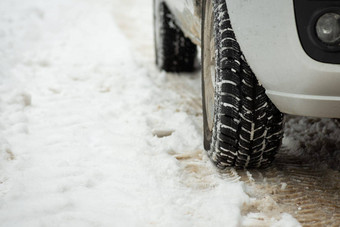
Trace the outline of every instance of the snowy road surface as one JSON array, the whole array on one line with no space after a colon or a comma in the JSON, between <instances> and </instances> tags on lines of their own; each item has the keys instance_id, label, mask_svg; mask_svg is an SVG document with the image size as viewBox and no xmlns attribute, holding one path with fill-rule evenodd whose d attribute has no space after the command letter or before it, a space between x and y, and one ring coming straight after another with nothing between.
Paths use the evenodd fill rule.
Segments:
<instances>
[{"instance_id":1,"label":"snowy road surface","mask_svg":"<svg viewBox=\"0 0 340 227\"><path fill-rule=\"evenodd\" d=\"M298 118L289 118L283 152L299 158L292 161L280 153L278 160L270 170L254 172L229 170L222 173L217 171L207 158L202 146L202 120L200 98L200 73L176 75L157 71L153 65L151 0L52 0L48 1L38 0L23 1L17 0L2 0L0 4L0 226L225 226L300 226L299 222L311 224L298 213L306 210L303 206L305 197L298 195L295 183L312 177L311 188L315 187L329 201L336 201L325 214L335 224L340 221L339 200L339 172L340 147L336 121ZM324 175L329 182L336 182L325 189L320 187ZM323 158L307 153L320 148ZM302 132L311 127L313 131L305 136ZM321 138L329 133L325 144ZM321 177L317 168L322 165ZM307 159L312 160L312 164L305 164ZM282 198L278 190L287 196Z\"/></svg>"}]
</instances>

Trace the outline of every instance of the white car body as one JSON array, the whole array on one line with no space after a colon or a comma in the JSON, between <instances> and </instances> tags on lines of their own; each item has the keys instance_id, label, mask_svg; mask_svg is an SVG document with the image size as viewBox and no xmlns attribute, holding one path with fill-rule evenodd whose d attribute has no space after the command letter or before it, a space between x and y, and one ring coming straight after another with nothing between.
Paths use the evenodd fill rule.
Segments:
<instances>
[{"instance_id":1,"label":"white car body","mask_svg":"<svg viewBox=\"0 0 340 227\"><path fill-rule=\"evenodd\" d=\"M241 47L248 62L258 79L266 89L266 92L268 96L281 112L297 115L340 118L340 65L323 63L314 60L306 54L300 42L296 24L293 1L281 0L227 0L230 19L237 39Z\"/></svg>"},{"instance_id":2,"label":"white car body","mask_svg":"<svg viewBox=\"0 0 340 227\"><path fill-rule=\"evenodd\" d=\"M297 115L336 118L340 118L340 64L332 64L319 62L308 56L302 47L297 29L294 11L294 4L292 0L226 0L230 18L236 37L247 60L257 78L266 90L267 95L281 112ZM199 7L203 7L201 0L166 0L179 25L187 36L195 43L200 45L200 18Z\"/></svg>"}]
</instances>

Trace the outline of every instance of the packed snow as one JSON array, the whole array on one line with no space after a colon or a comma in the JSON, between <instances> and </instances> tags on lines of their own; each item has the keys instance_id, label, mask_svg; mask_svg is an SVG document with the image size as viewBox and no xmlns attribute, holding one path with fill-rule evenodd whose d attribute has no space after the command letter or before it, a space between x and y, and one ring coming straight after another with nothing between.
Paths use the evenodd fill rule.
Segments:
<instances>
[{"instance_id":1,"label":"packed snow","mask_svg":"<svg viewBox=\"0 0 340 227\"><path fill-rule=\"evenodd\" d=\"M168 75L142 63L142 54L135 53L135 49L117 23L114 13L121 1L89 0L29 0L1 0L0 5L0 226L197 226L254 226L262 218L268 226L300 226L291 215L284 213L270 218L259 211L246 213L244 208L256 201L247 193L247 189L235 170L224 173L219 172L208 159L202 145L201 113L194 106L199 96L184 101L175 81L182 80L181 75ZM198 94L200 90L200 77L196 75L182 75L184 82ZM151 0L143 0L148 7L152 6ZM145 29L149 31L152 24L145 24Z\"/></svg>"}]
</instances>

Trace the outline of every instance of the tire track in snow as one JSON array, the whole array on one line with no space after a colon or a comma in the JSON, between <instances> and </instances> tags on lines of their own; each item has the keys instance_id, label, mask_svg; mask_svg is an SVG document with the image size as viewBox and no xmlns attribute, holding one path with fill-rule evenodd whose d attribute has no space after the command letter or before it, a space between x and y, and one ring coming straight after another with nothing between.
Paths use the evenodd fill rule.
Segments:
<instances>
[{"instance_id":1,"label":"tire track in snow","mask_svg":"<svg viewBox=\"0 0 340 227\"><path fill-rule=\"evenodd\" d=\"M247 182L251 189L250 195L263 201L267 199L269 195L273 202L273 206L279 207L282 212L287 212L291 214L304 226L340 226L340 176L339 172L322 166L317 166L309 161L311 159L304 159L295 155L289 154L288 150L283 148L277 156L276 160L271 167L265 170L252 170L248 172L251 174L251 180L249 180L249 175L243 172L239 171L243 181ZM258 208L249 206L249 211L253 211Z\"/></svg>"}]
</instances>

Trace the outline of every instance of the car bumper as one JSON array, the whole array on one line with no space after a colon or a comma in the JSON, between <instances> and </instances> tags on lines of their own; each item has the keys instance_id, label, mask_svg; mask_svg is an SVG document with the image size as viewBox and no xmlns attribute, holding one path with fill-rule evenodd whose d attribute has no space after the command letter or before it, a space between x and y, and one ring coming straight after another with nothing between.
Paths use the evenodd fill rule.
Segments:
<instances>
[{"instance_id":1,"label":"car bumper","mask_svg":"<svg viewBox=\"0 0 340 227\"><path fill-rule=\"evenodd\" d=\"M272 102L276 104L282 112L295 115L312 116L332 118L340 118L340 97L336 96L323 96L307 95L295 94L279 92L272 91L268 91L267 94Z\"/></svg>"},{"instance_id":2,"label":"car bumper","mask_svg":"<svg viewBox=\"0 0 340 227\"><path fill-rule=\"evenodd\" d=\"M325 117L340 118L340 65L323 63L314 60L307 55L303 49L300 42L296 26L293 1L281 0L274 1L270 0L253 1L243 0L226 0L227 2L230 18L236 37L248 62L261 84L266 88L268 96L277 107L283 112L298 115Z\"/></svg>"}]
</instances>

